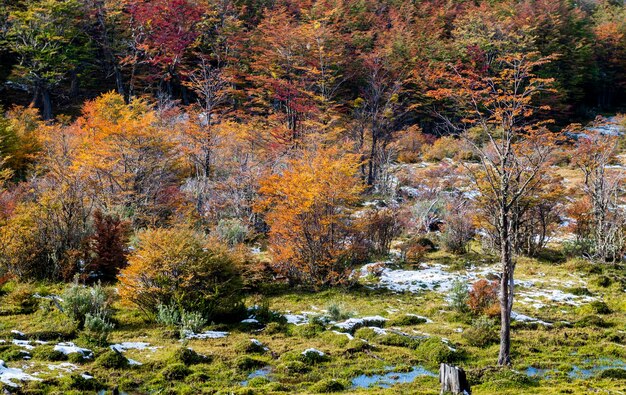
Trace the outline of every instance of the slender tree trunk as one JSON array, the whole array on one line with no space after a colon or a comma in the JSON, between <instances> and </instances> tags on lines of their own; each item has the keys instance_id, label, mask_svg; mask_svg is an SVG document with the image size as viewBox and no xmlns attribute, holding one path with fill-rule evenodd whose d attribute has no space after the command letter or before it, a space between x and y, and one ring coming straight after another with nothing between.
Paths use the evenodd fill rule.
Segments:
<instances>
[{"instance_id":1,"label":"slender tree trunk","mask_svg":"<svg viewBox=\"0 0 626 395\"><path fill-rule=\"evenodd\" d=\"M368 167L368 171L367 184L369 187L373 186L375 178L376 168L376 164L375 164L377 148L378 143L377 134L375 131L372 131L372 144L370 152Z\"/></svg>"},{"instance_id":2,"label":"slender tree trunk","mask_svg":"<svg viewBox=\"0 0 626 395\"><path fill-rule=\"evenodd\" d=\"M507 366L511 364L510 351L510 336L511 314L513 299L513 291L512 287L513 281L513 269L511 238L508 214L507 210L503 209L500 220L500 236L501 262L502 268L500 290L501 323L500 340L500 347L498 361L498 365L503 366Z\"/></svg>"}]
</instances>

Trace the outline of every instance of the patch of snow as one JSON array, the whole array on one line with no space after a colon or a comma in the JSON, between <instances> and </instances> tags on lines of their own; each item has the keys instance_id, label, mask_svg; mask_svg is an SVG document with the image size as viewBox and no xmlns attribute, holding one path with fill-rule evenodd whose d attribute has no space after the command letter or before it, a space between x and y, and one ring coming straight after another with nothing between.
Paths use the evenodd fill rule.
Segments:
<instances>
[{"instance_id":1,"label":"patch of snow","mask_svg":"<svg viewBox=\"0 0 626 395\"><path fill-rule=\"evenodd\" d=\"M248 318L241 321L241 323L256 324L257 324L260 322L256 319L252 318Z\"/></svg>"},{"instance_id":2,"label":"patch of snow","mask_svg":"<svg viewBox=\"0 0 626 395\"><path fill-rule=\"evenodd\" d=\"M64 343L59 343L53 347L55 351L59 351L66 355L74 353L78 353L86 358L90 358L93 354L91 350L83 348L77 346L72 342L66 342Z\"/></svg>"},{"instance_id":3,"label":"patch of snow","mask_svg":"<svg viewBox=\"0 0 626 395\"><path fill-rule=\"evenodd\" d=\"M288 324L301 325L308 324L309 320L307 316L303 314L285 314L284 316L287 321Z\"/></svg>"},{"instance_id":4,"label":"patch of snow","mask_svg":"<svg viewBox=\"0 0 626 395\"><path fill-rule=\"evenodd\" d=\"M90 380L94 378L95 377L84 373L82 374L81 375L81 376L83 379Z\"/></svg>"},{"instance_id":5,"label":"patch of snow","mask_svg":"<svg viewBox=\"0 0 626 395\"><path fill-rule=\"evenodd\" d=\"M426 317L414 314L407 314L405 315L415 317L425 320L425 323L432 323L434 322L430 319Z\"/></svg>"},{"instance_id":6,"label":"patch of snow","mask_svg":"<svg viewBox=\"0 0 626 395\"><path fill-rule=\"evenodd\" d=\"M0 382L14 388L19 387L19 384L14 381L40 381L42 380L26 373L22 370L17 368L11 368L7 367L4 361L0 360Z\"/></svg>"},{"instance_id":7,"label":"patch of snow","mask_svg":"<svg viewBox=\"0 0 626 395\"><path fill-rule=\"evenodd\" d=\"M14 339L11 343L17 346L25 348L25 349L30 350L34 349L34 345L33 347L28 340L20 340Z\"/></svg>"},{"instance_id":8,"label":"patch of snow","mask_svg":"<svg viewBox=\"0 0 626 395\"><path fill-rule=\"evenodd\" d=\"M135 360L128 358L127 358L129 365L134 366L140 366L143 364Z\"/></svg>"},{"instance_id":9,"label":"patch of snow","mask_svg":"<svg viewBox=\"0 0 626 395\"><path fill-rule=\"evenodd\" d=\"M25 337L25 333L21 332L17 330L11 330L10 333L16 335L20 337Z\"/></svg>"},{"instance_id":10,"label":"patch of snow","mask_svg":"<svg viewBox=\"0 0 626 395\"><path fill-rule=\"evenodd\" d=\"M71 372L78 369L78 366L74 364L68 362L64 362L56 365L51 364L47 365L48 369L51 370L61 370L65 372Z\"/></svg>"},{"instance_id":11,"label":"patch of snow","mask_svg":"<svg viewBox=\"0 0 626 395\"><path fill-rule=\"evenodd\" d=\"M149 350L153 352L160 348L155 346L150 346L150 343L142 342L121 342L123 343L114 344L110 346L111 349L120 352L124 352L131 349L140 350Z\"/></svg>"},{"instance_id":12,"label":"patch of snow","mask_svg":"<svg viewBox=\"0 0 626 395\"><path fill-rule=\"evenodd\" d=\"M546 326L552 326L553 324L526 315L512 311L511 314L511 319L515 320L515 321L531 323L535 323Z\"/></svg>"},{"instance_id":13,"label":"patch of snow","mask_svg":"<svg viewBox=\"0 0 626 395\"><path fill-rule=\"evenodd\" d=\"M386 335L388 333L387 330L381 328L375 327L368 327L368 329L370 329L374 331L377 335Z\"/></svg>"},{"instance_id":14,"label":"patch of snow","mask_svg":"<svg viewBox=\"0 0 626 395\"><path fill-rule=\"evenodd\" d=\"M184 334L184 338L187 339L211 339L224 338L228 336L230 332L216 331L206 331L202 333L197 334L189 331Z\"/></svg>"},{"instance_id":15,"label":"patch of snow","mask_svg":"<svg viewBox=\"0 0 626 395\"><path fill-rule=\"evenodd\" d=\"M336 323L335 326L343 330L351 332L355 329L359 327L368 326L377 326L374 324L382 325L380 324L388 320L384 317L378 316L368 316L370 317L355 318L351 318L339 323Z\"/></svg>"},{"instance_id":16,"label":"patch of snow","mask_svg":"<svg viewBox=\"0 0 626 395\"><path fill-rule=\"evenodd\" d=\"M341 332L334 330L332 332L339 335L345 335L349 340L353 340L355 338L349 333Z\"/></svg>"},{"instance_id":17,"label":"patch of snow","mask_svg":"<svg viewBox=\"0 0 626 395\"><path fill-rule=\"evenodd\" d=\"M309 348L302 352L301 354L305 356L311 353L316 354L319 356L324 356L325 354L325 353L321 351L314 348Z\"/></svg>"}]
</instances>

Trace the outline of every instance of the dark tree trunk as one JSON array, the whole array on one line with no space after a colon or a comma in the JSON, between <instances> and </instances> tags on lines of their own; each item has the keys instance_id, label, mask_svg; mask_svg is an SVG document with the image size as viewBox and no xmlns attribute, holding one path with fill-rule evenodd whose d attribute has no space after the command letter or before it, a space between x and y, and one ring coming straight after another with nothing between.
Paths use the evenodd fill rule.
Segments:
<instances>
[{"instance_id":1,"label":"dark tree trunk","mask_svg":"<svg viewBox=\"0 0 626 395\"><path fill-rule=\"evenodd\" d=\"M41 89L42 109L42 117L44 120L48 120L52 119L53 115L52 114L52 107L49 89L46 87L42 87Z\"/></svg>"},{"instance_id":2,"label":"dark tree trunk","mask_svg":"<svg viewBox=\"0 0 626 395\"><path fill-rule=\"evenodd\" d=\"M373 186L375 180L376 166L376 155L378 142L377 133L372 132L372 144L370 152L368 167L368 171L367 184L369 187Z\"/></svg>"}]
</instances>

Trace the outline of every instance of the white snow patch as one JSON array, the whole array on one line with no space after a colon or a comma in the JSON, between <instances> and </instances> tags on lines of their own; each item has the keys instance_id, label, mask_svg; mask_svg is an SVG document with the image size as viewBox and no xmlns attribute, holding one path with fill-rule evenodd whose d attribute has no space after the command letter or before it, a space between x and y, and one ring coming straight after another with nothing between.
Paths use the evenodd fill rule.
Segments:
<instances>
[{"instance_id":1,"label":"white snow patch","mask_svg":"<svg viewBox=\"0 0 626 395\"><path fill-rule=\"evenodd\" d=\"M314 348L309 348L302 352L301 354L305 356L311 353L316 354L319 356L324 356L325 354L325 353L321 351Z\"/></svg>"},{"instance_id":2,"label":"white snow patch","mask_svg":"<svg viewBox=\"0 0 626 395\"><path fill-rule=\"evenodd\" d=\"M383 322L387 321L387 319L383 317L379 316L368 316L370 317L355 318L351 318L339 323L336 323L335 326L346 331L353 331L355 328L365 326L375 326L375 324L379 324Z\"/></svg>"},{"instance_id":3,"label":"white snow patch","mask_svg":"<svg viewBox=\"0 0 626 395\"><path fill-rule=\"evenodd\" d=\"M26 373L22 370L17 368L11 368L7 367L4 361L0 360L0 382L5 384L14 388L19 386L15 381L27 381L29 380L40 381L42 380Z\"/></svg>"},{"instance_id":4,"label":"white snow patch","mask_svg":"<svg viewBox=\"0 0 626 395\"><path fill-rule=\"evenodd\" d=\"M190 332L186 332L184 338L187 339L211 339L224 338L228 336L230 332L216 331L204 331L206 332L195 334L197 333Z\"/></svg>"},{"instance_id":5,"label":"white snow patch","mask_svg":"<svg viewBox=\"0 0 626 395\"><path fill-rule=\"evenodd\" d=\"M256 319L252 318L248 318L241 321L241 323L256 324L257 324L260 322Z\"/></svg>"},{"instance_id":6,"label":"white snow patch","mask_svg":"<svg viewBox=\"0 0 626 395\"><path fill-rule=\"evenodd\" d=\"M309 320L307 316L303 314L284 314L285 319L286 319L288 324L301 325L308 324Z\"/></svg>"},{"instance_id":7,"label":"white snow patch","mask_svg":"<svg viewBox=\"0 0 626 395\"><path fill-rule=\"evenodd\" d=\"M30 350L34 349L34 345L33 347L28 340L19 340L15 339L11 341L14 345L25 348L25 349Z\"/></svg>"},{"instance_id":8,"label":"white snow patch","mask_svg":"<svg viewBox=\"0 0 626 395\"><path fill-rule=\"evenodd\" d=\"M553 324L526 315L512 311L511 314L511 318L516 321L523 322L531 323L535 323L546 326L552 326Z\"/></svg>"},{"instance_id":9,"label":"white snow patch","mask_svg":"<svg viewBox=\"0 0 626 395\"><path fill-rule=\"evenodd\" d=\"M153 352L160 348L155 346L150 346L150 343L142 342L123 342L118 344L114 344L110 346L111 349L120 352L124 352L131 349L140 350L149 350Z\"/></svg>"},{"instance_id":10,"label":"white snow patch","mask_svg":"<svg viewBox=\"0 0 626 395\"><path fill-rule=\"evenodd\" d=\"M52 364L47 365L48 369L53 371L56 370L60 370L66 372L71 372L78 369L78 366L74 364L68 362L64 362L56 365Z\"/></svg>"},{"instance_id":11,"label":"white snow patch","mask_svg":"<svg viewBox=\"0 0 626 395\"><path fill-rule=\"evenodd\" d=\"M67 342L63 343L59 343L53 347L55 351L59 351L66 355L74 353L78 353L82 355L87 358L90 358L93 354L91 350L83 348L77 346L72 342Z\"/></svg>"},{"instance_id":12,"label":"white snow patch","mask_svg":"<svg viewBox=\"0 0 626 395\"><path fill-rule=\"evenodd\" d=\"M349 333L341 332L334 330L332 332L339 335L345 335L349 340L353 340L355 338Z\"/></svg>"}]
</instances>

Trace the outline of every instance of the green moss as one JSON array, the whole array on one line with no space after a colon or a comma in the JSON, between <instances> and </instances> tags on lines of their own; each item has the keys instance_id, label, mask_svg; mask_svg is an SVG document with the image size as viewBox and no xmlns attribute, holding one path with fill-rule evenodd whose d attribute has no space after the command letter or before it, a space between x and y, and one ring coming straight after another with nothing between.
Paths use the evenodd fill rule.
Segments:
<instances>
[{"instance_id":1,"label":"green moss","mask_svg":"<svg viewBox=\"0 0 626 395\"><path fill-rule=\"evenodd\" d=\"M331 360L326 354L322 353L312 350L306 350L301 353L299 359L306 364L313 365Z\"/></svg>"},{"instance_id":2,"label":"green moss","mask_svg":"<svg viewBox=\"0 0 626 395\"><path fill-rule=\"evenodd\" d=\"M112 350L108 350L97 358L95 362L97 366L110 369L121 369L129 367L129 360L120 353Z\"/></svg>"},{"instance_id":3,"label":"green moss","mask_svg":"<svg viewBox=\"0 0 626 395\"><path fill-rule=\"evenodd\" d=\"M192 373L192 372L185 364L181 363L174 363L165 367L161 372L161 376L166 380L172 381L173 380L179 380L183 379Z\"/></svg>"},{"instance_id":4,"label":"green moss","mask_svg":"<svg viewBox=\"0 0 626 395\"><path fill-rule=\"evenodd\" d=\"M293 360L294 361L289 361L279 365L278 370L283 372L289 375L306 373L311 369L308 365L301 361Z\"/></svg>"},{"instance_id":5,"label":"green moss","mask_svg":"<svg viewBox=\"0 0 626 395\"><path fill-rule=\"evenodd\" d=\"M250 379L247 384L249 387L256 388L262 387L269 383L271 381L265 377L255 377L251 379Z\"/></svg>"},{"instance_id":6,"label":"green moss","mask_svg":"<svg viewBox=\"0 0 626 395\"><path fill-rule=\"evenodd\" d=\"M441 339L437 337L431 337L424 341L417 347L416 352L419 358L434 365L437 365L441 363L452 363L461 360L464 354L454 350L448 345L443 343Z\"/></svg>"},{"instance_id":7,"label":"green moss","mask_svg":"<svg viewBox=\"0 0 626 395\"><path fill-rule=\"evenodd\" d=\"M626 380L626 369L612 368L613 369L608 369L601 372L598 376L600 378L605 379L609 379Z\"/></svg>"},{"instance_id":8,"label":"green moss","mask_svg":"<svg viewBox=\"0 0 626 395\"><path fill-rule=\"evenodd\" d=\"M415 339L410 337L393 333L385 335L379 339L378 343L382 345L401 347L409 348L411 349L415 349L419 347L421 342L419 339Z\"/></svg>"},{"instance_id":9,"label":"green moss","mask_svg":"<svg viewBox=\"0 0 626 395\"><path fill-rule=\"evenodd\" d=\"M33 351L33 356L38 359L49 361L63 361L69 358L62 352L54 349L54 347L49 345L41 345L43 346L36 347Z\"/></svg>"},{"instance_id":10,"label":"green moss","mask_svg":"<svg viewBox=\"0 0 626 395\"><path fill-rule=\"evenodd\" d=\"M236 359L235 366L240 370L244 371L248 371L268 365L266 361L262 359L245 355Z\"/></svg>"},{"instance_id":11,"label":"green moss","mask_svg":"<svg viewBox=\"0 0 626 395\"><path fill-rule=\"evenodd\" d=\"M332 379L325 379L320 381L316 384L311 387L311 390L316 393L330 393L343 391L347 388L346 384L340 381Z\"/></svg>"},{"instance_id":12,"label":"green moss","mask_svg":"<svg viewBox=\"0 0 626 395\"><path fill-rule=\"evenodd\" d=\"M386 324L389 326L410 326L422 324L428 322L425 318L414 315L406 314L408 315L404 315L391 318Z\"/></svg>"},{"instance_id":13,"label":"green moss","mask_svg":"<svg viewBox=\"0 0 626 395\"><path fill-rule=\"evenodd\" d=\"M211 363L212 358L207 356L198 354L197 352L187 347L181 347L174 351L174 352L170 358L170 361L176 363L182 363L186 365L191 365L203 363Z\"/></svg>"},{"instance_id":14,"label":"green moss","mask_svg":"<svg viewBox=\"0 0 626 395\"><path fill-rule=\"evenodd\" d=\"M606 328L611 326L611 323L607 322L603 319L596 315L588 315L577 321L574 326L578 328L593 327Z\"/></svg>"},{"instance_id":15,"label":"green moss","mask_svg":"<svg viewBox=\"0 0 626 395\"><path fill-rule=\"evenodd\" d=\"M96 379L92 377L92 378L85 377L81 374L72 374L62 379L62 385L67 388L76 390L85 391L97 391L106 387Z\"/></svg>"},{"instance_id":16,"label":"green moss","mask_svg":"<svg viewBox=\"0 0 626 395\"><path fill-rule=\"evenodd\" d=\"M266 352L267 348L259 341L255 339L250 339L248 340L243 340L235 346L238 351L245 353L253 353L262 354Z\"/></svg>"}]
</instances>

